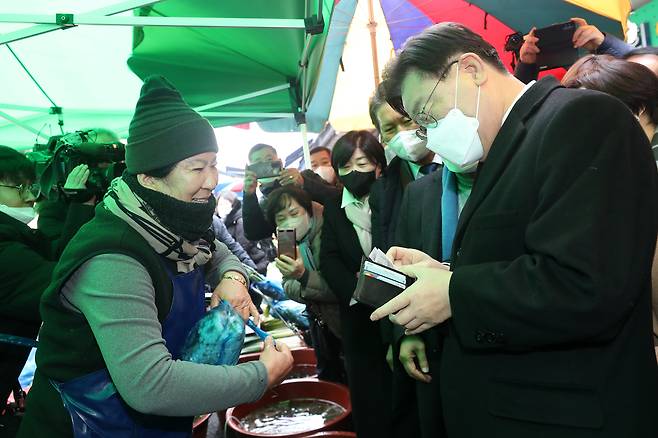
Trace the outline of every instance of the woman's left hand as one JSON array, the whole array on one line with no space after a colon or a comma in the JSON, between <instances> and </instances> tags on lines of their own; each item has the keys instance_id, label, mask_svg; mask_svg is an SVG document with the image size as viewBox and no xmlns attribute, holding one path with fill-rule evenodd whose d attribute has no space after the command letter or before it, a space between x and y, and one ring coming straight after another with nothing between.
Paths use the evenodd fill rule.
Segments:
<instances>
[{"instance_id":1,"label":"woman's left hand","mask_svg":"<svg viewBox=\"0 0 658 438\"><path fill-rule=\"evenodd\" d=\"M298 247L297 252L298 256L296 260L286 255L282 255L275 259L275 265L280 271L284 277L298 279L302 277L305 271L305 268Z\"/></svg>"},{"instance_id":2,"label":"woman's left hand","mask_svg":"<svg viewBox=\"0 0 658 438\"><path fill-rule=\"evenodd\" d=\"M253 316L254 322L258 325L260 318L257 307L253 303L249 294L246 286L237 280L229 278L223 278L213 292L211 299L211 308L216 307L222 299L228 302L241 316L246 321L251 316ZM244 278L243 274L236 271L229 271L225 274L230 274L230 276L238 276Z\"/></svg>"}]
</instances>

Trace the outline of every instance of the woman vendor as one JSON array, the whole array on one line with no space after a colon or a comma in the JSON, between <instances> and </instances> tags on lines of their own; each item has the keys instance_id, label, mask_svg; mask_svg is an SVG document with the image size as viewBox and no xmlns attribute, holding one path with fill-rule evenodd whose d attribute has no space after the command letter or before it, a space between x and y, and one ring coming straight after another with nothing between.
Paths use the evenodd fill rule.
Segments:
<instances>
[{"instance_id":1,"label":"woman vendor","mask_svg":"<svg viewBox=\"0 0 658 438\"><path fill-rule=\"evenodd\" d=\"M188 331L205 313L204 294L206 279L220 278L213 292L213 303L224 298L245 318L258 313L247 292L247 278L238 260L209 231L216 202L211 193L217 183L215 134L209 123L184 102L177 90L162 76L146 79L131 122L126 153L126 173L113 181L93 220L81 228L65 250L53 274L52 282L42 298L41 311L44 323L40 331L35 381L27 400L27 410L18 437L127 437L190 437L193 416L260 399L265 390L281 381L293 365L290 351L280 343L276 348L269 337L259 360L235 366L213 366L177 360Z\"/></svg>"}]
</instances>

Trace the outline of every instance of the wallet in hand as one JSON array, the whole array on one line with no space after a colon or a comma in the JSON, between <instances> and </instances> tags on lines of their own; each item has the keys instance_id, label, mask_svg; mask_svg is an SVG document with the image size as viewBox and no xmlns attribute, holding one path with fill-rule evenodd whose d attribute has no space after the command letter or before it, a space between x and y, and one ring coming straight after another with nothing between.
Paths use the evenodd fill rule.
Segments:
<instances>
[{"instance_id":1,"label":"wallet in hand","mask_svg":"<svg viewBox=\"0 0 658 438\"><path fill-rule=\"evenodd\" d=\"M372 307L377 308L389 301L412 284L416 280L396 270L374 261L368 257L363 256L357 286L353 295L353 300Z\"/></svg>"}]
</instances>

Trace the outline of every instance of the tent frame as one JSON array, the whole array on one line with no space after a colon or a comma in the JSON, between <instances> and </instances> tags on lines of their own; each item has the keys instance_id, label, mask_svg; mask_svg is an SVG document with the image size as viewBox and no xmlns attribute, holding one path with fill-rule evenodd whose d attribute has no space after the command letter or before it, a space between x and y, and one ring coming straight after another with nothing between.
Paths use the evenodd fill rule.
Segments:
<instances>
[{"instance_id":1,"label":"tent frame","mask_svg":"<svg viewBox=\"0 0 658 438\"><path fill-rule=\"evenodd\" d=\"M306 29L307 25L305 19L275 19L241 18L177 17L154 17L134 16L126 17L98 16L89 14L77 15L57 12L56 16L35 14L0 14L0 22L9 23L31 23L39 25L52 25L62 28L68 28L80 25L140 26L175 27L202 27L225 28L271 28L294 29Z\"/></svg>"},{"instance_id":2,"label":"tent frame","mask_svg":"<svg viewBox=\"0 0 658 438\"><path fill-rule=\"evenodd\" d=\"M16 41L60 29L66 29L82 25L141 26L192 27L305 29L306 36L299 63L302 95L299 103L298 112L292 113L222 112L204 112L206 110L291 88L291 83L253 92L194 108L203 115L215 117L256 118L296 118L302 136L305 164L310 165L310 155L305 116L307 102L308 61L312 36L324 32L324 21L322 15L323 0L319 0L318 14L302 19L223 18L207 17L145 17L139 16L113 17L117 14L160 2L162 0L128 0L83 14L58 13L54 16L42 14L0 14L0 23L33 23L31 27L0 35L0 45ZM42 137L41 133L23 122L35 116L28 116L22 119L15 118L0 110L0 117ZM19 105L0 104L0 108L18 109ZM22 107L37 112L45 112L46 108ZM48 112L52 113L52 108L48 108Z\"/></svg>"}]
</instances>

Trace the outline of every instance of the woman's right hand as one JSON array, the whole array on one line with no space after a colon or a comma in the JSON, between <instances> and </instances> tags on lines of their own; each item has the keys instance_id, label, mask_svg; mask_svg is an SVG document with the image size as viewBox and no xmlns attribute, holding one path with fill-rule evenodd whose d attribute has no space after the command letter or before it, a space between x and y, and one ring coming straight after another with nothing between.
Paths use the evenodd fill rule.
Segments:
<instances>
[{"instance_id":1,"label":"woman's right hand","mask_svg":"<svg viewBox=\"0 0 658 438\"><path fill-rule=\"evenodd\" d=\"M269 336L264 340L264 348L259 358L260 361L264 363L267 371L268 381L268 388L272 388L282 382L292 369L293 365L293 358L288 346L282 342L279 342L277 346L274 345L273 337Z\"/></svg>"}]
</instances>

